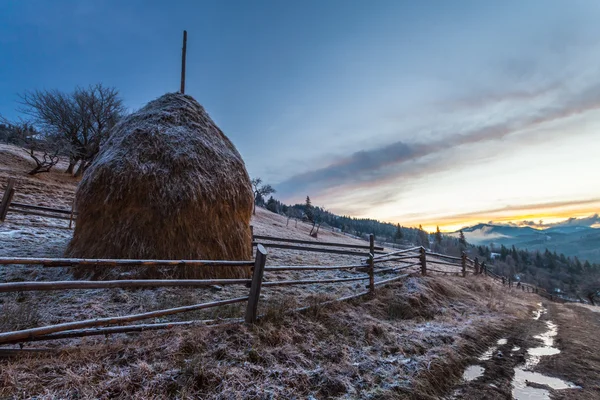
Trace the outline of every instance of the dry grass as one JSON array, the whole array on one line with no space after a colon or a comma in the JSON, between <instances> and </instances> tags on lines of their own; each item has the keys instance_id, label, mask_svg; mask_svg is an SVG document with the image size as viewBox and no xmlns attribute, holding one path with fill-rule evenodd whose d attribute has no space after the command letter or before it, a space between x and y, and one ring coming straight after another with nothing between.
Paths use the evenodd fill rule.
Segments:
<instances>
[{"instance_id":1,"label":"dry grass","mask_svg":"<svg viewBox=\"0 0 600 400\"><path fill-rule=\"evenodd\" d=\"M137 112L128 116L118 124L83 178L76 192L76 207L79 213L73 238L67 250L69 256L84 258L248 260L252 258L251 236L249 226L253 203L253 196L249 177L242 159L235 147L214 123L199 103L189 96L176 93L171 93L154 100ZM228 267L203 268L176 267L169 270L180 278L239 278L249 276L250 268ZM153 268L146 268L141 275L148 277L164 275ZM95 269L86 268L82 273L94 273Z\"/></svg>"},{"instance_id":2,"label":"dry grass","mask_svg":"<svg viewBox=\"0 0 600 400\"><path fill-rule=\"evenodd\" d=\"M203 398L214 399L237 398L369 398L386 399L407 398L430 399L442 394L460 373L466 357L475 353L521 317L530 315L529 299L505 293L505 289L479 278L413 277L402 283L379 289L375 298L365 297L324 307L316 305L332 298L318 294L308 301L315 306L302 313L288 314L289 310L301 305L289 298L265 302L264 317L256 326L230 325L173 330L166 332L116 336L106 343L100 338L83 338L80 346L68 350L57 357L34 357L5 361L0 366L0 396L19 396L23 393L44 398L68 397L93 398ZM406 311L407 303L413 311Z\"/></svg>"}]
</instances>

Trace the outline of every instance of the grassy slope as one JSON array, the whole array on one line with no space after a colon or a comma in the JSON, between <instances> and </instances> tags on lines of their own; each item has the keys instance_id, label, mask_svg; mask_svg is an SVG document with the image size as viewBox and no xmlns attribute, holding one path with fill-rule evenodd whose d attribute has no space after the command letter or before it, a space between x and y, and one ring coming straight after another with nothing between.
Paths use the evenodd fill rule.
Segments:
<instances>
[{"instance_id":1,"label":"grassy slope","mask_svg":"<svg viewBox=\"0 0 600 400\"><path fill-rule=\"evenodd\" d=\"M415 277L378 291L376 297L315 309L301 315L284 315L291 308L362 290L359 285L328 285L271 289L261 302L261 310L267 317L257 326L229 325L112 336L107 339L97 337L46 344L56 349L67 349L58 355L44 355L0 361L0 397L75 398L165 398L169 397L238 398L306 397L387 398L434 398L460 376L465 357L482 350L519 319L528 315L535 298L519 292L511 293L481 277ZM54 293L0 298L4 328L24 321L34 326L99 315L103 316L144 311L246 293L247 288L228 288L219 293L195 290L83 291L65 295ZM9 214L8 222L0 226L0 234L4 234L0 254L59 256L71 233L55 221ZM18 177L17 199L35 204L69 206L76 182L59 171L31 178L25 175L28 160L12 150L0 149L3 164L0 170L0 185L9 175ZM257 234L307 239L310 225L286 226L286 218L259 209L253 223ZM270 265L356 263L356 257L271 250L268 261ZM68 278L69 272L28 268L0 271L0 280L47 279ZM318 240L365 244L339 234L321 231ZM217 311L219 316L238 316L244 308L231 307ZM313 277L294 273L276 275L273 279ZM200 312L195 318L213 317Z\"/></svg>"}]
</instances>

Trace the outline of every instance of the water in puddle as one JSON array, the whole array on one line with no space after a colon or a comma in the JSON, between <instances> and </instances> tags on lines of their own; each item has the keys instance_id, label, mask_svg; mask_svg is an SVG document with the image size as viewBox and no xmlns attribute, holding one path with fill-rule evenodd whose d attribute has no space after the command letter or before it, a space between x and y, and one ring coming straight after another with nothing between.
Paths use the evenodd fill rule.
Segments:
<instances>
[{"instance_id":1,"label":"water in puddle","mask_svg":"<svg viewBox=\"0 0 600 400\"><path fill-rule=\"evenodd\" d=\"M507 339L503 338L501 340L500 338L497 342L498 345L503 345L507 344Z\"/></svg>"},{"instance_id":2,"label":"water in puddle","mask_svg":"<svg viewBox=\"0 0 600 400\"><path fill-rule=\"evenodd\" d=\"M497 349L497 346L493 346L489 348L479 357L477 358L481 361L486 361L491 359L493 354Z\"/></svg>"},{"instance_id":3,"label":"water in puddle","mask_svg":"<svg viewBox=\"0 0 600 400\"><path fill-rule=\"evenodd\" d=\"M546 323L548 330L540 335L534 337L543 341L544 347L528 348L527 355L524 366L515 368L515 374L512 383L513 388L512 395L515 400L547 400L551 398L548 389L530 387L527 383L534 383L539 385L543 385L556 390L572 388L580 388L572 383L556 378L533 372L528 370L538 364L542 356L553 355L561 352L558 348L553 347L554 342L554 338L557 334L557 325L548 320ZM541 307L533 318L537 320L546 310ZM512 351L520 349L516 347Z\"/></svg>"},{"instance_id":4,"label":"water in puddle","mask_svg":"<svg viewBox=\"0 0 600 400\"><path fill-rule=\"evenodd\" d=\"M520 349L520 347L516 346L514 346L511 351L516 352L514 351L519 351Z\"/></svg>"},{"instance_id":5,"label":"water in puddle","mask_svg":"<svg viewBox=\"0 0 600 400\"><path fill-rule=\"evenodd\" d=\"M472 381L482 376L484 372L484 368L480 366L476 365L471 365L464 371L463 376L463 380L468 381Z\"/></svg>"}]
</instances>

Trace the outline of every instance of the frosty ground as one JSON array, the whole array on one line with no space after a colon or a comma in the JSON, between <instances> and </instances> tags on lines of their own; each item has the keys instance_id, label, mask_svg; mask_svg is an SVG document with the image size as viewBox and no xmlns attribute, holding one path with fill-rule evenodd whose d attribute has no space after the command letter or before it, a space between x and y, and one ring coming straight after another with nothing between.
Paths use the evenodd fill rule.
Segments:
<instances>
[{"instance_id":1,"label":"frosty ground","mask_svg":"<svg viewBox=\"0 0 600 400\"><path fill-rule=\"evenodd\" d=\"M287 314L289 309L363 291L365 282L265 288L259 311L264 316L256 326L228 323L140 333L36 343L24 348L43 347L53 352L18 356L0 362L0 397L73 398L280 398L438 398L452 392L460 382L464 368L491 344L527 323L539 300L537 296L506 288L482 276L441 275L424 277L414 274L407 279L377 290L376 296L325 306L316 306L304 313ZM243 286L228 286L220 290L209 289L83 290L6 294L0 295L0 332L90 318L122 315L247 295L248 289ZM17 178L15 201L70 209L77 181L61 172L61 165L52 173L30 177L25 174L31 164L22 150L9 146L0 146L0 186L4 186L9 176ZM0 256L27 256L60 257L72 234L67 221L8 213L7 221L0 226ZM310 227L259 208L252 222L255 234L307 240ZM339 265L361 261L358 257L269 249L267 265ZM67 268L10 266L0 269L1 282L74 279ZM160 322L187 319L228 318L242 316L242 305L225 307L151 321ZM314 272L292 271L267 274L269 280L353 276L351 272ZM318 241L366 244L341 234L321 230ZM558 304L551 312L565 313L572 309Z\"/></svg>"}]
</instances>

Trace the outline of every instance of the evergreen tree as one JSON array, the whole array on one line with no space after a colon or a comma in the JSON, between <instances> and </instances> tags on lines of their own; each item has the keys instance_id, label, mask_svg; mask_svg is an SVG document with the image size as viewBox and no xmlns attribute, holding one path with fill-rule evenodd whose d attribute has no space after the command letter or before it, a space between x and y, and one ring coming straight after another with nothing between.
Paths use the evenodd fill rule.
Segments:
<instances>
[{"instance_id":1,"label":"evergreen tree","mask_svg":"<svg viewBox=\"0 0 600 400\"><path fill-rule=\"evenodd\" d=\"M467 242L464 234L462 230L460 230L459 235L459 243L462 249L465 249L467 246Z\"/></svg>"},{"instance_id":2,"label":"evergreen tree","mask_svg":"<svg viewBox=\"0 0 600 400\"><path fill-rule=\"evenodd\" d=\"M439 226L437 226L435 236L435 240L438 245L441 245L442 241L442 235Z\"/></svg>"},{"instance_id":3,"label":"evergreen tree","mask_svg":"<svg viewBox=\"0 0 600 400\"><path fill-rule=\"evenodd\" d=\"M278 212L278 207L277 203L279 203L271 196L267 202L266 208L270 211L276 213Z\"/></svg>"},{"instance_id":4,"label":"evergreen tree","mask_svg":"<svg viewBox=\"0 0 600 400\"><path fill-rule=\"evenodd\" d=\"M304 207L304 211L306 216L309 221L314 221L314 212L312 204L309 195L308 197L307 195L306 200Z\"/></svg>"},{"instance_id":5,"label":"evergreen tree","mask_svg":"<svg viewBox=\"0 0 600 400\"><path fill-rule=\"evenodd\" d=\"M395 240L398 241L403 239L403 235L402 228L399 223L398 225L397 223L397 227L395 235Z\"/></svg>"}]
</instances>

